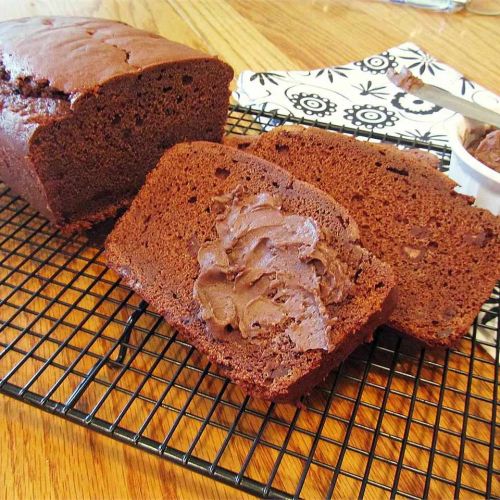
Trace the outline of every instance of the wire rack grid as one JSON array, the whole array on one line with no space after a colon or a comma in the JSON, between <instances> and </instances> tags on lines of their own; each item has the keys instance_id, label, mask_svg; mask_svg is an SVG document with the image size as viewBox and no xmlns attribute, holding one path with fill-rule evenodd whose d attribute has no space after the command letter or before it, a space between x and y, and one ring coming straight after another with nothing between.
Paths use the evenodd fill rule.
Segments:
<instances>
[{"instance_id":1,"label":"wire rack grid","mask_svg":"<svg viewBox=\"0 0 500 500\"><path fill-rule=\"evenodd\" d=\"M453 496L500 496L498 392L499 369L498 292L456 349L438 352L425 350L388 329L380 329L372 343L361 347L299 406L270 404L247 397L189 344L183 341L148 305L120 283L120 279L104 265L101 245L84 236L65 238L51 228L29 205L0 183L0 392L256 495L277 498L362 496L419 498ZM270 125L300 123L332 129L368 140L387 141L402 147L417 147L437 153L445 170L450 154L445 147L330 126L232 106L228 117L227 132L255 135ZM477 339L478 328L497 329L496 345ZM495 360L484 351L485 344L495 349Z\"/></svg>"}]
</instances>

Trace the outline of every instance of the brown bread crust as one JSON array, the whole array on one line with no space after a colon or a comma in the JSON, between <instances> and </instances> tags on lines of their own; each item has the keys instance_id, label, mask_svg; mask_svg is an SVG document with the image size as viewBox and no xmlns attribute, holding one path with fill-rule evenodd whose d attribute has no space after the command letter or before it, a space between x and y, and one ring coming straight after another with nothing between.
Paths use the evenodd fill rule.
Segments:
<instances>
[{"instance_id":1,"label":"brown bread crust","mask_svg":"<svg viewBox=\"0 0 500 500\"><path fill-rule=\"evenodd\" d=\"M276 401L295 401L318 383L360 343L371 340L373 329L385 321L395 302L394 277L390 268L358 245L358 229L346 211L327 195L307 184L296 180L283 169L255 157L225 146L203 142L178 144L165 153L155 170L148 175L146 183L106 241L106 258L109 266L119 273L127 284L146 300L193 345L219 366L223 372L253 396ZM193 298L193 285L199 271L196 255L200 244L215 237L215 216L209 210L214 196L233 191L239 184L251 193L267 192L280 196L283 201L283 211L313 217L326 232L329 243L339 252L339 256L347 265L350 278L355 281L354 291L341 303L332 307L331 314L338 319L332 332L335 346L330 352L319 349L296 353L286 342L277 347L268 338L257 343L243 339L239 342L218 340L209 335L199 315L199 305ZM270 378L271 366L280 370L280 374Z\"/></svg>"},{"instance_id":2,"label":"brown bread crust","mask_svg":"<svg viewBox=\"0 0 500 500\"><path fill-rule=\"evenodd\" d=\"M144 181L146 173L154 166L165 149L180 141L201 139L220 142L222 138L229 96L228 86L234 73L228 65L214 57L119 22L93 18L35 17L0 23L0 178L35 207L57 227L69 232L82 230L114 214L129 203Z\"/></svg>"},{"instance_id":3,"label":"brown bread crust","mask_svg":"<svg viewBox=\"0 0 500 500\"><path fill-rule=\"evenodd\" d=\"M346 136L317 129L294 126L278 128L257 138L227 139L227 143L286 168L293 175L322 189L347 208L360 227L362 245L393 267L398 280L399 298L397 306L388 321L391 326L429 346L452 346L467 332L483 303L487 300L500 274L500 220L487 211L470 206L471 198L454 192L455 183L436 169L436 159L410 151L402 151L392 146L371 144Z\"/></svg>"}]
</instances>

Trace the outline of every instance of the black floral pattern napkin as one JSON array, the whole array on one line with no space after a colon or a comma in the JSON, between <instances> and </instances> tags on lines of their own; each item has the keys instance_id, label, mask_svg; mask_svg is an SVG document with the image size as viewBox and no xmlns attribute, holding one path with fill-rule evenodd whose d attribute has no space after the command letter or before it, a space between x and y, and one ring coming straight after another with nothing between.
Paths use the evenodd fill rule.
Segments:
<instances>
[{"instance_id":1,"label":"black floral pattern napkin","mask_svg":"<svg viewBox=\"0 0 500 500\"><path fill-rule=\"evenodd\" d=\"M403 137L447 145L447 122L454 117L455 113L405 92L390 83L385 75L389 68L399 69L407 67L425 82L445 89L454 94L489 108L499 107L500 100L497 96L431 56L412 43L406 43L380 53L349 64L308 71L279 71L257 72L245 71L239 76L236 91L232 94L238 103L271 112L276 112L338 125L375 131L395 137ZM490 355L496 356L496 333L499 311L499 289L495 288L491 298L483 307L478 319L478 326L476 335ZM273 122L263 118L263 123L268 127L273 127Z\"/></svg>"},{"instance_id":2,"label":"black floral pattern napkin","mask_svg":"<svg viewBox=\"0 0 500 500\"><path fill-rule=\"evenodd\" d=\"M234 98L242 105L278 112L338 125L375 131L398 137L402 136L442 144L447 144L446 123L456 113L408 94L390 83L384 74L390 68L399 69L405 66L427 83L445 88L452 93L488 108L500 105L500 98L462 75L452 68L436 60L413 43L405 43L380 53L349 64L308 71L280 71L258 72L245 71L239 76Z\"/></svg>"}]
</instances>

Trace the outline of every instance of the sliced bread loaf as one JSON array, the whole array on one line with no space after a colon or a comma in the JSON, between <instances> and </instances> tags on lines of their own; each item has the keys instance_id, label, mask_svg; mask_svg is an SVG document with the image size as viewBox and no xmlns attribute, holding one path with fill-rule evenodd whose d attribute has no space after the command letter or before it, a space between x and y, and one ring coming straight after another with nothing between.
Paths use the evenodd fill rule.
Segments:
<instances>
[{"instance_id":1,"label":"sliced bread loaf","mask_svg":"<svg viewBox=\"0 0 500 500\"><path fill-rule=\"evenodd\" d=\"M276 401L294 401L318 383L358 345L371 339L374 328L385 321L395 302L394 277L391 268L358 245L358 228L344 208L323 192L294 178L286 171L261 159L222 145L204 142L178 144L165 153L126 213L120 220L106 241L106 258L109 266L120 274L126 283L151 304L185 338L220 367L223 372L253 396ZM211 260L201 256L201 250L221 236L219 224L226 224L214 210L214 201L229 200L240 189L262 201L268 196L280 199L282 213L310 218L321 230L327 246L335 252L350 283L349 292L339 301L326 306L328 324L327 341L322 348L300 348L282 331L270 330L257 337L246 336L231 327L222 335L214 335L202 317L199 301L201 274L197 258L205 263ZM253 229L261 230L265 223ZM202 272L208 272L202 263Z\"/></svg>"},{"instance_id":2,"label":"sliced bread loaf","mask_svg":"<svg viewBox=\"0 0 500 500\"><path fill-rule=\"evenodd\" d=\"M226 119L232 68L217 58L116 21L92 18L68 17L35 17L0 22L0 179L23 197L55 226L67 233L78 232L115 215L121 208L128 206L144 181L146 173L155 165L165 149L178 142L193 140L221 141Z\"/></svg>"},{"instance_id":3,"label":"sliced bread loaf","mask_svg":"<svg viewBox=\"0 0 500 500\"><path fill-rule=\"evenodd\" d=\"M455 183L436 169L436 158L426 153L403 151L389 145L370 144L347 136L318 129L293 126L278 128L257 138L228 138L226 143L281 166L299 179L309 182L329 194L346 208L359 225L362 245L392 266L397 276L399 292L398 303L389 320L391 326L430 346L450 346L466 333L500 275L500 220L487 211L469 206L472 199L454 192Z\"/></svg>"}]
</instances>

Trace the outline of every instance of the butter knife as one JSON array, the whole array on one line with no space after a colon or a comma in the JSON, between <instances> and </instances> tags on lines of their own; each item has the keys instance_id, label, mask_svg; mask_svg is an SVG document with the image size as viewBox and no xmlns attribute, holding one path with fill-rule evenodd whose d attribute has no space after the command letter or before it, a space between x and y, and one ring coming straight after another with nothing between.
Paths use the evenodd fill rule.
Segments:
<instances>
[{"instance_id":1,"label":"butter knife","mask_svg":"<svg viewBox=\"0 0 500 500\"><path fill-rule=\"evenodd\" d=\"M391 69L387 71L387 76L391 82L405 91L413 95L442 107L456 112L466 117L500 128L500 114L492 110L483 107L479 105L456 96L441 88L431 85L425 83L420 79L412 74L407 68L403 68L399 74Z\"/></svg>"}]
</instances>

